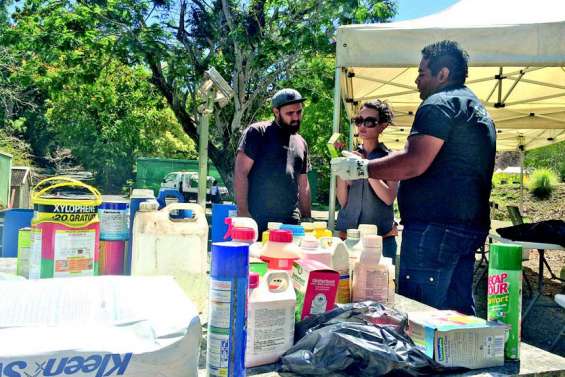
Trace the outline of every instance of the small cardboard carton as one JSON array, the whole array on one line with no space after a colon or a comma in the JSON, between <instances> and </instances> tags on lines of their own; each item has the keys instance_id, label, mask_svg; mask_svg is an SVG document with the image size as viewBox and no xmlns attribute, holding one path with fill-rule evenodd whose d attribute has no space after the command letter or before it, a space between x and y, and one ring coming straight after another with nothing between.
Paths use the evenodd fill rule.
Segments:
<instances>
[{"instance_id":1,"label":"small cardboard carton","mask_svg":"<svg viewBox=\"0 0 565 377\"><path fill-rule=\"evenodd\" d=\"M319 314L333 309L340 277L338 272L317 261L311 260L296 260L293 265L292 277L294 288L296 292L296 308L295 315L297 322L313 314Z\"/></svg>"},{"instance_id":2,"label":"small cardboard carton","mask_svg":"<svg viewBox=\"0 0 565 377\"><path fill-rule=\"evenodd\" d=\"M455 311L439 310L435 311L408 313L409 325L408 334L417 346L429 356L441 364L448 367L463 367L473 369L504 365L504 345L506 326L486 321L480 318L461 314Z\"/></svg>"}]
</instances>

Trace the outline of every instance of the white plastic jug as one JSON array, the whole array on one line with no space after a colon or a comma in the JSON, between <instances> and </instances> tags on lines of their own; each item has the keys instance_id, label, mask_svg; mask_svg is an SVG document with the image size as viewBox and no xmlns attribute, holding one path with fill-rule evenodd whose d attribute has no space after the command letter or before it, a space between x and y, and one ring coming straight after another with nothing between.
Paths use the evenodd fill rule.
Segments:
<instances>
[{"instance_id":1,"label":"white plastic jug","mask_svg":"<svg viewBox=\"0 0 565 377\"><path fill-rule=\"evenodd\" d=\"M351 301L350 288L351 288L350 281L350 265L349 252L344 242L339 237L329 237L320 239L322 249L329 251L331 258L331 262L330 267L340 274L340 278L336 298L336 302L341 304L350 303Z\"/></svg>"},{"instance_id":2,"label":"white plastic jug","mask_svg":"<svg viewBox=\"0 0 565 377\"><path fill-rule=\"evenodd\" d=\"M331 268L332 264L332 257L331 250L324 248L320 248L320 240L313 236L309 235L303 238L301 245L301 259L308 260L316 260L325 265Z\"/></svg>"},{"instance_id":3,"label":"white plastic jug","mask_svg":"<svg viewBox=\"0 0 565 377\"><path fill-rule=\"evenodd\" d=\"M388 266L381 262L382 248L382 238L377 235L367 235L362 238L363 248L359 261L357 261L353 270L352 289L352 298L353 302L371 300L385 304L388 303L390 274L390 270Z\"/></svg>"},{"instance_id":4,"label":"white plastic jug","mask_svg":"<svg viewBox=\"0 0 565 377\"><path fill-rule=\"evenodd\" d=\"M273 363L293 345L294 337L294 314L296 302L296 296L289 275L286 271L269 271L260 281L258 287L250 290L248 301L247 340L245 366L250 367Z\"/></svg>"},{"instance_id":5,"label":"white plastic jug","mask_svg":"<svg viewBox=\"0 0 565 377\"><path fill-rule=\"evenodd\" d=\"M133 227L132 264L132 275L169 275L173 276L186 294L198 308L199 312L205 312L207 308L207 298L208 294L207 257L208 226L203 208L197 204L181 203L173 203L158 211L157 202L143 202L135 216ZM193 218L179 219L170 219L170 212L180 210L187 210L192 211Z\"/></svg>"}]
</instances>

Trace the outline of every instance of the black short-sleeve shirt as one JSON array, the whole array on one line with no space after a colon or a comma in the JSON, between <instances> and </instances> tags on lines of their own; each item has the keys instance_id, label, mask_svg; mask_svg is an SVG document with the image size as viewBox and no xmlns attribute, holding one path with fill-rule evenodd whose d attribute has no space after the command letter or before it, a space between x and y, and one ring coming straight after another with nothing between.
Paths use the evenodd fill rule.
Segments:
<instances>
[{"instance_id":1,"label":"black short-sleeve shirt","mask_svg":"<svg viewBox=\"0 0 565 377\"><path fill-rule=\"evenodd\" d=\"M248 195L248 205L250 213L258 223L266 223L266 221L284 221L290 218L299 217L298 209L298 177L302 174L307 174L310 169L307 142L298 134L291 134L275 122L261 122L250 125L242 134L239 144L238 150L243 151L254 163L248 177L249 182Z\"/></svg>"},{"instance_id":2,"label":"black short-sleeve shirt","mask_svg":"<svg viewBox=\"0 0 565 377\"><path fill-rule=\"evenodd\" d=\"M465 86L458 85L445 88L427 98L420 106L416 114L409 138L413 138L419 135L430 135L444 140L444 144L430 166L422 175L400 182L398 197L399 209L403 223L418 222L465 225L478 230L489 230L489 202L496 147L496 133L494 123L479 99Z\"/></svg>"}]
</instances>

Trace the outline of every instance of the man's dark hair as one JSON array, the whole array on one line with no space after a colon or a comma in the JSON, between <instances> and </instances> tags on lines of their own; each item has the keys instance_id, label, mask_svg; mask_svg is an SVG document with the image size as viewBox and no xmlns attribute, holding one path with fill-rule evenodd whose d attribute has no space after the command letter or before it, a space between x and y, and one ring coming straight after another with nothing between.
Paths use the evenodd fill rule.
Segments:
<instances>
[{"instance_id":1,"label":"man's dark hair","mask_svg":"<svg viewBox=\"0 0 565 377\"><path fill-rule=\"evenodd\" d=\"M469 56L467 52L462 49L456 41L444 40L427 46L423 48L421 52L424 59L426 59L428 63L428 67L434 76L444 67L449 68L449 81L458 84L464 84L468 74L468 62Z\"/></svg>"},{"instance_id":2,"label":"man's dark hair","mask_svg":"<svg viewBox=\"0 0 565 377\"><path fill-rule=\"evenodd\" d=\"M386 102L376 99L377 100L372 100L364 103L360 108L367 108L372 109L378 112L379 123L391 123L394 116L393 112L389 104Z\"/></svg>"}]
</instances>

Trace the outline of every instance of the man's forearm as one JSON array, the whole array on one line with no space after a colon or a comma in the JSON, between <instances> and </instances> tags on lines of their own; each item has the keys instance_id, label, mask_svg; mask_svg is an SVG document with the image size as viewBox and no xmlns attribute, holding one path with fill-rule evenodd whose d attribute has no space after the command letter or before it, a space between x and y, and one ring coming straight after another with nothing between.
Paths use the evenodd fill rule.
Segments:
<instances>
[{"instance_id":1,"label":"man's forearm","mask_svg":"<svg viewBox=\"0 0 565 377\"><path fill-rule=\"evenodd\" d=\"M236 202L238 209L238 214L241 215L249 216L248 201L248 177L240 174L241 175L236 175L234 183L235 197Z\"/></svg>"},{"instance_id":2,"label":"man's forearm","mask_svg":"<svg viewBox=\"0 0 565 377\"><path fill-rule=\"evenodd\" d=\"M394 181L399 181L415 177L421 174L416 163L415 165L413 158L405 151L391 153L385 157L368 161L368 168L369 176L370 178Z\"/></svg>"},{"instance_id":3,"label":"man's forearm","mask_svg":"<svg viewBox=\"0 0 565 377\"><path fill-rule=\"evenodd\" d=\"M309 187L307 189L302 192L300 192L299 199L299 205L300 213L302 217L311 217L311 193Z\"/></svg>"}]
</instances>

